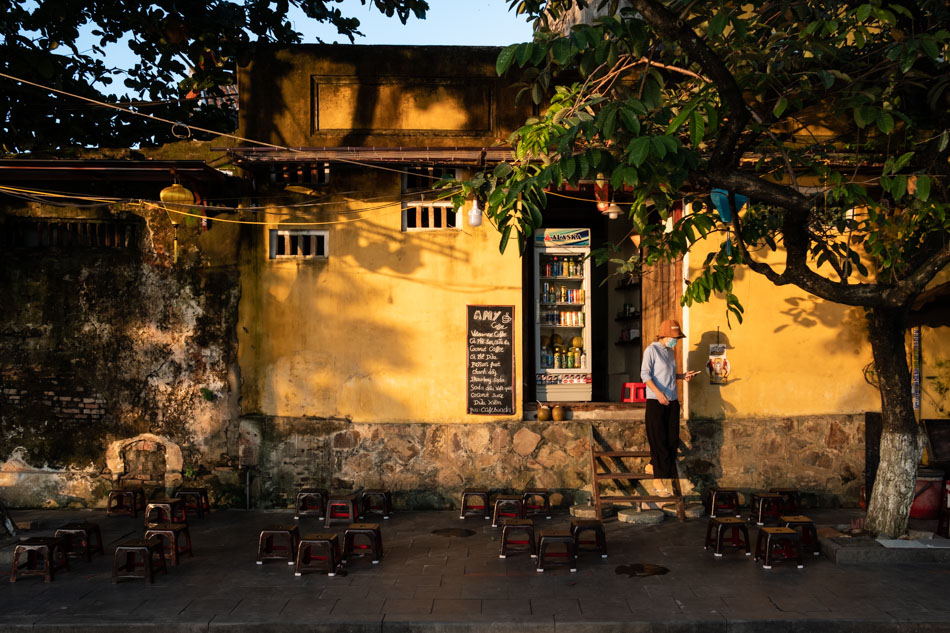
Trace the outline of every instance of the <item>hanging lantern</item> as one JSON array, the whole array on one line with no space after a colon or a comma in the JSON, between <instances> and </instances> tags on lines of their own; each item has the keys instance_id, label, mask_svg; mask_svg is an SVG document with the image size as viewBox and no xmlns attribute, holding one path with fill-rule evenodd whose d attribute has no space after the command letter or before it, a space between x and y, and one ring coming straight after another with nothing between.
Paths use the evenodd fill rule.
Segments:
<instances>
[{"instance_id":1,"label":"hanging lantern","mask_svg":"<svg viewBox=\"0 0 950 633\"><path fill-rule=\"evenodd\" d=\"M477 199L475 199L468 213L468 222L470 227L479 227L482 223L482 212Z\"/></svg>"},{"instance_id":2,"label":"hanging lantern","mask_svg":"<svg viewBox=\"0 0 950 633\"><path fill-rule=\"evenodd\" d=\"M195 204L196 200L195 194L190 190L180 184L176 183L163 189L160 193L160 200L164 203L168 204L189 205Z\"/></svg>"},{"instance_id":3,"label":"hanging lantern","mask_svg":"<svg viewBox=\"0 0 950 633\"><path fill-rule=\"evenodd\" d=\"M594 193L597 210L602 213L607 213L610 206L609 195L609 182L604 174L598 173L595 179L594 188Z\"/></svg>"}]
</instances>

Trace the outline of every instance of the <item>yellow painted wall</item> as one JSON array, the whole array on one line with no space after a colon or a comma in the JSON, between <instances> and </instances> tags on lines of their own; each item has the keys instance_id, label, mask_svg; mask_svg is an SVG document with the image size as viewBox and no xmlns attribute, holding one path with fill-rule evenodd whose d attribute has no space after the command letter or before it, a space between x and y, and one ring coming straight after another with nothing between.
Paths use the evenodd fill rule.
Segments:
<instances>
[{"instance_id":1,"label":"yellow painted wall","mask_svg":"<svg viewBox=\"0 0 950 633\"><path fill-rule=\"evenodd\" d=\"M731 329L727 323L725 301L719 298L688 308L688 369L704 370L710 343L717 343L717 326L722 344L726 342L731 371L727 385L711 385L705 372L692 380L689 389L690 417L778 417L860 412L880 409L879 392L865 381L863 369L872 359L862 309L828 303L792 286L777 287L762 276L747 269L738 269L733 289L745 309L743 324L738 324L733 317ZM690 263L701 263L709 249L717 248L722 238L718 235L690 253ZM690 278L695 277L698 269L691 266L688 272Z\"/></svg>"},{"instance_id":2,"label":"yellow painted wall","mask_svg":"<svg viewBox=\"0 0 950 633\"><path fill-rule=\"evenodd\" d=\"M280 416L346 417L356 422L464 422L521 419L521 331L515 328L516 386L516 412L513 416L470 416L466 414L466 305L471 304L514 305L516 322L521 320L521 263L515 247L502 256L498 251L498 232L486 221L480 228L470 228L464 212L461 230L401 232L400 205L395 203L385 208L365 211L359 221L309 228L329 230L329 259L302 263L267 259L266 229L277 228L277 214L266 214L273 225L252 228L257 242L247 250L242 272L239 337L239 359L243 374L243 411ZM375 196L400 194L400 175L380 170L359 170L333 183L336 191L373 191ZM321 214L321 219L352 220L353 213ZM349 210L379 206L378 202L348 203ZM314 216L283 216L283 222L312 220Z\"/></svg>"}]
</instances>

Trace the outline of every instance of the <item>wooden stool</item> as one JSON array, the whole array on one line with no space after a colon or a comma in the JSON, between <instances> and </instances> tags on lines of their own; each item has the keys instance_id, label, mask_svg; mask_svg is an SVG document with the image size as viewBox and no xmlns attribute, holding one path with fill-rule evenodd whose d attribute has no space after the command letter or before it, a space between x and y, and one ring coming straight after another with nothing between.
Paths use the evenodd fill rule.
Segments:
<instances>
[{"instance_id":1,"label":"wooden stool","mask_svg":"<svg viewBox=\"0 0 950 633\"><path fill-rule=\"evenodd\" d=\"M739 501L738 492L733 489L729 489L713 487L707 490L707 499L706 503L709 516L713 518L720 516L730 516L741 517L739 506Z\"/></svg>"},{"instance_id":2,"label":"wooden stool","mask_svg":"<svg viewBox=\"0 0 950 633\"><path fill-rule=\"evenodd\" d=\"M148 503L145 510L144 521L146 529L153 524L176 523L188 523L183 500L179 498L163 498L161 499L155 499ZM157 518L152 517L157 513Z\"/></svg>"},{"instance_id":3,"label":"wooden stool","mask_svg":"<svg viewBox=\"0 0 950 633\"><path fill-rule=\"evenodd\" d=\"M297 552L295 571L295 576L301 576L304 571L323 571L329 576L335 576L341 569L341 556L339 542L337 535L333 533L316 533L305 535L300 541ZM319 554L314 552L319 549Z\"/></svg>"},{"instance_id":4,"label":"wooden stool","mask_svg":"<svg viewBox=\"0 0 950 633\"><path fill-rule=\"evenodd\" d=\"M804 568L801 552L801 545L798 534L794 529L783 527L764 527L759 530L755 552L754 561L763 560L763 569L771 569L773 562L788 560L796 560L798 568Z\"/></svg>"},{"instance_id":5,"label":"wooden stool","mask_svg":"<svg viewBox=\"0 0 950 633\"><path fill-rule=\"evenodd\" d=\"M302 516L316 516L321 520L325 520L326 505L328 498L328 493L326 490L313 488L304 488L297 493L296 497L294 519L298 519Z\"/></svg>"},{"instance_id":6,"label":"wooden stool","mask_svg":"<svg viewBox=\"0 0 950 633\"><path fill-rule=\"evenodd\" d=\"M532 558L537 558L534 525L533 520L527 519L517 519L507 518L503 520L500 552L498 558L505 559L514 545L516 549L528 550ZM524 538L517 541L514 537L519 534Z\"/></svg>"},{"instance_id":7,"label":"wooden stool","mask_svg":"<svg viewBox=\"0 0 950 633\"><path fill-rule=\"evenodd\" d=\"M125 515L136 517L138 511L145 509L145 494L143 488L132 488L128 489L114 489L109 492L107 502L107 516L116 516Z\"/></svg>"},{"instance_id":8,"label":"wooden stool","mask_svg":"<svg viewBox=\"0 0 950 633\"><path fill-rule=\"evenodd\" d=\"M328 499L324 527L329 528L333 522L340 522L351 523L357 520L356 503L355 496L349 495L347 496L330 496Z\"/></svg>"},{"instance_id":9,"label":"wooden stool","mask_svg":"<svg viewBox=\"0 0 950 633\"><path fill-rule=\"evenodd\" d=\"M384 520L388 520L392 512L392 501L390 493L381 489L371 489L362 491L360 501L360 518L362 519L371 512L381 514Z\"/></svg>"},{"instance_id":10,"label":"wooden stool","mask_svg":"<svg viewBox=\"0 0 950 633\"><path fill-rule=\"evenodd\" d=\"M162 539L167 560L170 560L172 566L177 566L179 562L179 554L193 556L191 539L189 530L186 524L163 523L150 525L145 532L145 539L156 537Z\"/></svg>"},{"instance_id":11,"label":"wooden stool","mask_svg":"<svg viewBox=\"0 0 950 633\"><path fill-rule=\"evenodd\" d=\"M69 570L65 546L65 539L61 537L30 537L19 541L15 546L10 576L10 582L16 582L19 576L43 576L46 583L54 580L55 571L59 569ZM20 569L20 559L25 552L26 560L24 568Z\"/></svg>"},{"instance_id":12,"label":"wooden stool","mask_svg":"<svg viewBox=\"0 0 950 633\"><path fill-rule=\"evenodd\" d=\"M491 516L489 508L489 492L485 489L467 489L462 492L461 502L460 519L465 519L467 515L474 513L478 513L482 515L484 519L488 520Z\"/></svg>"},{"instance_id":13,"label":"wooden stool","mask_svg":"<svg viewBox=\"0 0 950 633\"><path fill-rule=\"evenodd\" d=\"M283 560L289 565L294 565L299 539L298 525L272 525L263 529L260 534L257 559L256 564L261 565L266 560Z\"/></svg>"},{"instance_id":14,"label":"wooden stool","mask_svg":"<svg viewBox=\"0 0 950 633\"><path fill-rule=\"evenodd\" d=\"M780 522L786 527L800 531L800 541L802 548L808 547L815 556L821 556L820 545L815 524L809 517L800 515L788 516L784 515L780 517Z\"/></svg>"},{"instance_id":15,"label":"wooden stool","mask_svg":"<svg viewBox=\"0 0 950 633\"><path fill-rule=\"evenodd\" d=\"M544 515L549 521L552 517L550 503L550 490L532 488L523 490L522 499L523 513L526 517L534 515Z\"/></svg>"},{"instance_id":16,"label":"wooden stool","mask_svg":"<svg viewBox=\"0 0 950 633\"><path fill-rule=\"evenodd\" d=\"M196 511L199 518L203 518L204 512L210 512L210 505L207 488L181 488L176 491L174 496L182 500L186 512L192 510Z\"/></svg>"},{"instance_id":17,"label":"wooden stool","mask_svg":"<svg viewBox=\"0 0 950 633\"><path fill-rule=\"evenodd\" d=\"M574 541L575 552L586 551L592 551L600 553L602 558L607 558L606 533L604 525L602 521L597 519L573 519L571 522L571 531ZM594 532L594 540L582 540L582 535L586 532Z\"/></svg>"},{"instance_id":18,"label":"wooden stool","mask_svg":"<svg viewBox=\"0 0 950 633\"><path fill-rule=\"evenodd\" d=\"M784 497L776 493L753 493L751 501L750 521L755 523L760 526L770 523L778 523L781 515L784 501Z\"/></svg>"},{"instance_id":19,"label":"wooden stool","mask_svg":"<svg viewBox=\"0 0 950 633\"><path fill-rule=\"evenodd\" d=\"M562 531L541 531L538 546L537 567L536 572L544 572L546 562L549 562L551 558L565 558L571 572L577 572L577 566L576 561L577 559L574 544L574 538L570 532ZM558 547L563 546L565 552L558 551L552 552L548 550L552 545Z\"/></svg>"},{"instance_id":20,"label":"wooden stool","mask_svg":"<svg viewBox=\"0 0 950 633\"><path fill-rule=\"evenodd\" d=\"M745 522L741 519L733 517L711 517L707 525L704 549L709 549L712 545L715 557L721 557L724 542L735 548L744 548L746 557L751 555L749 534Z\"/></svg>"},{"instance_id":21,"label":"wooden stool","mask_svg":"<svg viewBox=\"0 0 950 633\"><path fill-rule=\"evenodd\" d=\"M120 578L144 578L150 583L154 583L154 572L159 571L168 574L164 556L164 549L160 538L127 540L116 547L112 573L112 582L117 583Z\"/></svg>"},{"instance_id":22,"label":"wooden stool","mask_svg":"<svg viewBox=\"0 0 950 633\"><path fill-rule=\"evenodd\" d=\"M378 564L383 556L383 547L379 523L354 523L344 529L343 548L342 559L345 564L347 558L354 554L354 550L371 550L372 554L372 564ZM367 544L356 544L357 537L365 538L368 542Z\"/></svg>"},{"instance_id":23,"label":"wooden stool","mask_svg":"<svg viewBox=\"0 0 950 633\"><path fill-rule=\"evenodd\" d=\"M68 556L85 556L87 562L91 562L93 553L104 554L100 527L96 524L89 522L76 522L63 525L55 531L54 536L64 538L64 548Z\"/></svg>"},{"instance_id":24,"label":"wooden stool","mask_svg":"<svg viewBox=\"0 0 950 633\"><path fill-rule=\"evenodd\" d=\"M498 527L500 518L524 518L524 509L521 495L498 495L495 499L494 509L492 516L492 527Z\"/></svg>"},{"instance_id":25,"label":"wooden stool","mask_svg":"<svg viewBox=\"0 0 950 633\"><path fill-rule=\"evenodd\" d=\"M801 511L802 504L801 499L801 494L797 489L777 488L770 488L769 492L781 495L783 499L782 513L790 515Z\"/></svg>"}]
</instances>

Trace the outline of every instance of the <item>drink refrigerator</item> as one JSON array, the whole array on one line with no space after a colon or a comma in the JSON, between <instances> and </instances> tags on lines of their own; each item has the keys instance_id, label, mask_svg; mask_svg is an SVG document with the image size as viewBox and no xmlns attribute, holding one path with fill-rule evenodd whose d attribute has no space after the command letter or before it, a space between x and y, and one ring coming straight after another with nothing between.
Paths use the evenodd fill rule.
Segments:
<instances>
[{"instance_id":1,"label":"drink refrigerator","mask_svg":"<svg viewBox=\"0 0 950 633\"><path fill-rule=\"evenodd\" d=\"M590 229L547 229L536 234L534 251L536 312L535 343L535 357L537 397L541 401L590 401L592 389L591 370L592 365L590 291Z\"/></svg>"}]
</instances>

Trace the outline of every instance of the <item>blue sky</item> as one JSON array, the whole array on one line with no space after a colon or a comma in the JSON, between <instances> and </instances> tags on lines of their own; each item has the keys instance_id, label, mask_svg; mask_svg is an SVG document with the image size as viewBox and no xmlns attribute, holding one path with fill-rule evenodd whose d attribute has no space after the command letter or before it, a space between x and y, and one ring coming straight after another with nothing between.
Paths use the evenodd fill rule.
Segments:
<instances>
[{"instance_id":1,"label":"blue sky","mask_svg":"<svg viewBox=\"0 0 950 633\"><path fill-rule=\"evenodd\" d=\"M522 17L516 17L513 11L508 11L508 4L502 0L428 0L430 9L425 20L411 18L405 26L396 18L387 18L378 11L362 4L357 0L345 0L339 6L344 15L357 17L361 23L361 31L367 36L356 39L355 44L405 44L502 46L532 39L532 28ZM308 42L314 42L317 35L327 42L349 43L346 38L340 39L333 29L318 24L313 26L297 23L297 30L301 31Z\"/></svg>"}]
</instances>

